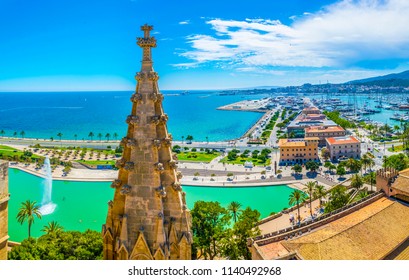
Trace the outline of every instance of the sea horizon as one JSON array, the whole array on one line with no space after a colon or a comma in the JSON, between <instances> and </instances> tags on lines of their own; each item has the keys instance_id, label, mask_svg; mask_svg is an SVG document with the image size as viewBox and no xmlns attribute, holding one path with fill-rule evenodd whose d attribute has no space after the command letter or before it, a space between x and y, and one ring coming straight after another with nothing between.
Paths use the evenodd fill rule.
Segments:
<instances>
[{"instance_id":1,"label":"sea horizon","mask_svg":"<svg viewBox=\"0 0 409 280\"><path fill-rule=\"evenodd\" d=\"M55 92L1 92L3 102L0 106L0 129L6 132L1 136L11 137L15 136L21 137L20 133L24 130L24 138L43 139L59 139L58 134L62 133L62 140L90 140L89 133L93 132L92 140L99 140L98 133L102 134L102 140L107 140L106 135L110 133L110 140L114 140L114 135L118 134L117 139L121 139L126 133L127 127L125 122L127 115L131 113L132 104L129 99L133 91L89 91ZM218 91L197 90L190 92L182 90L163 90L164 97L163 106L169 117L168 126L168 132L172 134L174 140L182 140L188 135L192 135L196 141L224 141L241 137L262 115L262 113L217 110L218 107L243 100L243 95L224 96L218 95ZM268 95L258 95L256 96L244 96L248 99L257 99Z\"/></svg>"}]
</instances>

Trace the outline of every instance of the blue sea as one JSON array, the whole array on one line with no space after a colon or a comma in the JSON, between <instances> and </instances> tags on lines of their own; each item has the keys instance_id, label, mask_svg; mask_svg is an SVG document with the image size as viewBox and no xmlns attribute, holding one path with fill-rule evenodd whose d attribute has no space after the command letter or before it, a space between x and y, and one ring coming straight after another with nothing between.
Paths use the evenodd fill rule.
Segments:
<instances>
[{"instance_id":1,"label":"blue sea","mask_svg":"<svg viewBox=\"0 0 409 280\"><path fill-rule=\"evenodd\" d=\"M51 137L58 139L57 134L61 132L63 139L75 139L75 133L78 140L89 140L88 134L93 131L93 140L98 140L97 134L101 133L104 137L108 132L111 136L116 132L120 139L126 132L127 126L125 122L126 116L130 114L132 105L130 98L132 92L119 91L121 92L26 92L22 93L14 92L10 93L0 92L0 129L6 132L5 136L12 136L14 132L25 131L25 138L42 138L47 139ZM256 99L264 97L263 95L249 96L222 96L212 91L195 91L183 96L181 91L161 91L165 96L163 103L164 111L169 115L168 130L175 140L182 140L182 136L192 135L194 140L205 141L207 136L209 141L217 141L233 139L241 136L261 117L261 113L215 110L218 107L245 99Z\"/></svg>"}]
</instances>

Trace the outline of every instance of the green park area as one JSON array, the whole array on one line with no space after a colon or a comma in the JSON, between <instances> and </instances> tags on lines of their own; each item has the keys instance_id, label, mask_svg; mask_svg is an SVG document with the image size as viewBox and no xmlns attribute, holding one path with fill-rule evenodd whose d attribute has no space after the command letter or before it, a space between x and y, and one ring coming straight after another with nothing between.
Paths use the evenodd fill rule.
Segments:
<instances>
[{"instance_id":1,"label":"green park area","mask_svg":"<svg viewBox=\"0 0 409 280\"><path fill-rule=\"evenodd\" d=\"M94 168L99 165L115 165L115 160L78 160L77 162L81 163L88 166L92 168Z\"/></svg>"},{"instance_id":2,"label":"green park area","mask_svg":"<svg viewBox=\"0 0 409 280\"><path fill-rule=\"evenodd\" d=\"M179 161L183 161L202 162L209 162L213 160L215 158L221 154L218 152L209 153L205 152L181 152L177 154L177 156Z\"/></svg>"},{"instance_id":3,"label":"green park area","mask_svg":"<svg viewBox=\"0 0 409 280\"><path fill-rule=\"evenodd\" d=\"M33 154L32 152L28 151L23 151L16 149L15 148L3 145L0 145L0 159L11 160L18 161L22 161L26 160L31 161L29 160L34 161L38 159L42 157Z\"/></svg>"},{"instance_id":4,"label":"green park area","mask_svg":"<svg viewBox=\"0 0 409 280\"><path fill-rule=\"evenodd\" d=\"M234 149L233 150L229 152L227 156L223 158L220 162L225 163L231 164L235 164L244 165L246 161L247 162L252 162L254 166L265 166L270 165L271 161L272 160L268 157L272 150L267 149L263 149L261 152L257 150L255 150L252 152L248 151L250 150L245 150L244 152L240 154L240 150Z\"/></svg>"},{"instance_id":5,"label":"green park area","mask_svg":"<svg viewBox=\"0 0 409 280\"><path fill-rule=\"evenodd\" d=\"M404 146L402 145L396 145L387 149L389 152L400 152L404 151Z\"/></svg>"}]
</instances>

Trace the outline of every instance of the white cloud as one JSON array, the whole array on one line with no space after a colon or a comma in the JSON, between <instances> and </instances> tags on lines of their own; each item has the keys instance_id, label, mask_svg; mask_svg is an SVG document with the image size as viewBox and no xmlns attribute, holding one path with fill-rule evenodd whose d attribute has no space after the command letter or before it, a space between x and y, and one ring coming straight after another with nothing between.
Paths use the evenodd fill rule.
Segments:
<instances>
[{"instance_id":1,"label":"white cloud","mask_svg":"<svg viewBox=\"0 0 409 280\"><path fill-rule=\"evenodd\" d=\"M180 21L179 24L182 25L186 25L190 24L190 20L183 20L185 21Z\"/></svg>"},{"instance_id":2,"label":"white cloud","mask_svg":"<svg viewBox=\"0 0 409 280\"><path fill-rule=\"evenodd\" d=\"M403 59L409 59L409 1L403 0L345 0L328 6L315 13L307 13L294 17L291 25L286 25L277 20L263 19L246 19L242 21L234 20L213 19L206 22L215 31L214 35L195 34L187 37L187 41L193 49L179 54L199 64L208 62L219 61L240 67L270 67L274 66L293 67L353 67L358 62L374 60Z\"/></svg>"}]
</instances>

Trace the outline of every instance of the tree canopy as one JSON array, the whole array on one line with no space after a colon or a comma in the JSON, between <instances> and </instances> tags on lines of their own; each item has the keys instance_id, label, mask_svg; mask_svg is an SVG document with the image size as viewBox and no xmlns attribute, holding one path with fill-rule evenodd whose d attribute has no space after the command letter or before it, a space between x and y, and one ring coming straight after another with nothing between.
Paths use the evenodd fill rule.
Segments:
<instances>
[{"instance_id":1,"label":"tree canopy","mask_svg":"<svg viewBox=\"0 0 409 280\"><path fill-rule=\"evenodd\" d=\"M20 246L13 247L9 255L9 260L97 260L102 259L103 242L100 232L88 230L82 233L78 231L59 231L43 235L37 239L33 238L25 239Z\"/></svg>"},{"instance_id":2,"label":"tree canopy","mask_svg":"<svg viewBox=\"0 0 409 280\"><path fill-rule=\"evenodd\" d=\"M233 260L242 259L251 259L251 254L247 247L247 238L258 235L260 232L256 224L261 216L259 212L248 207L242 211L236 217L236 222L232 224L231 206L228 210L221 206L219 202L213 202L197 201L191 211L192 219L193 244L192 249L193 258L206 259L225 258Z\"/></svg>"},{"instance_id":3,"label":"tree canopy","mask_svg":"<svg viewBox=\"0 0 409 280\"><path fill-rule=\"evenodd\" d=\"M383 167L391 167L399 171L408 168L409 164L409 160L407 156L401 153L394 155L392 155L386 158L384 162Z\"/></svg>"},{"instance_id":4,"label":"tree canopy","mask_svg":"<svg viewBox=\"0 0 409 280\"><path fill-rule=\"evenodd\" d=\"M342 186L340 186L333 188L330 192L330 197L329 201L326 205L325 208L325 212L327 213L338 209L348 204L348 202L350 198L350 196L347 191L346 187Z\"/></svg>"}]
</instances>

